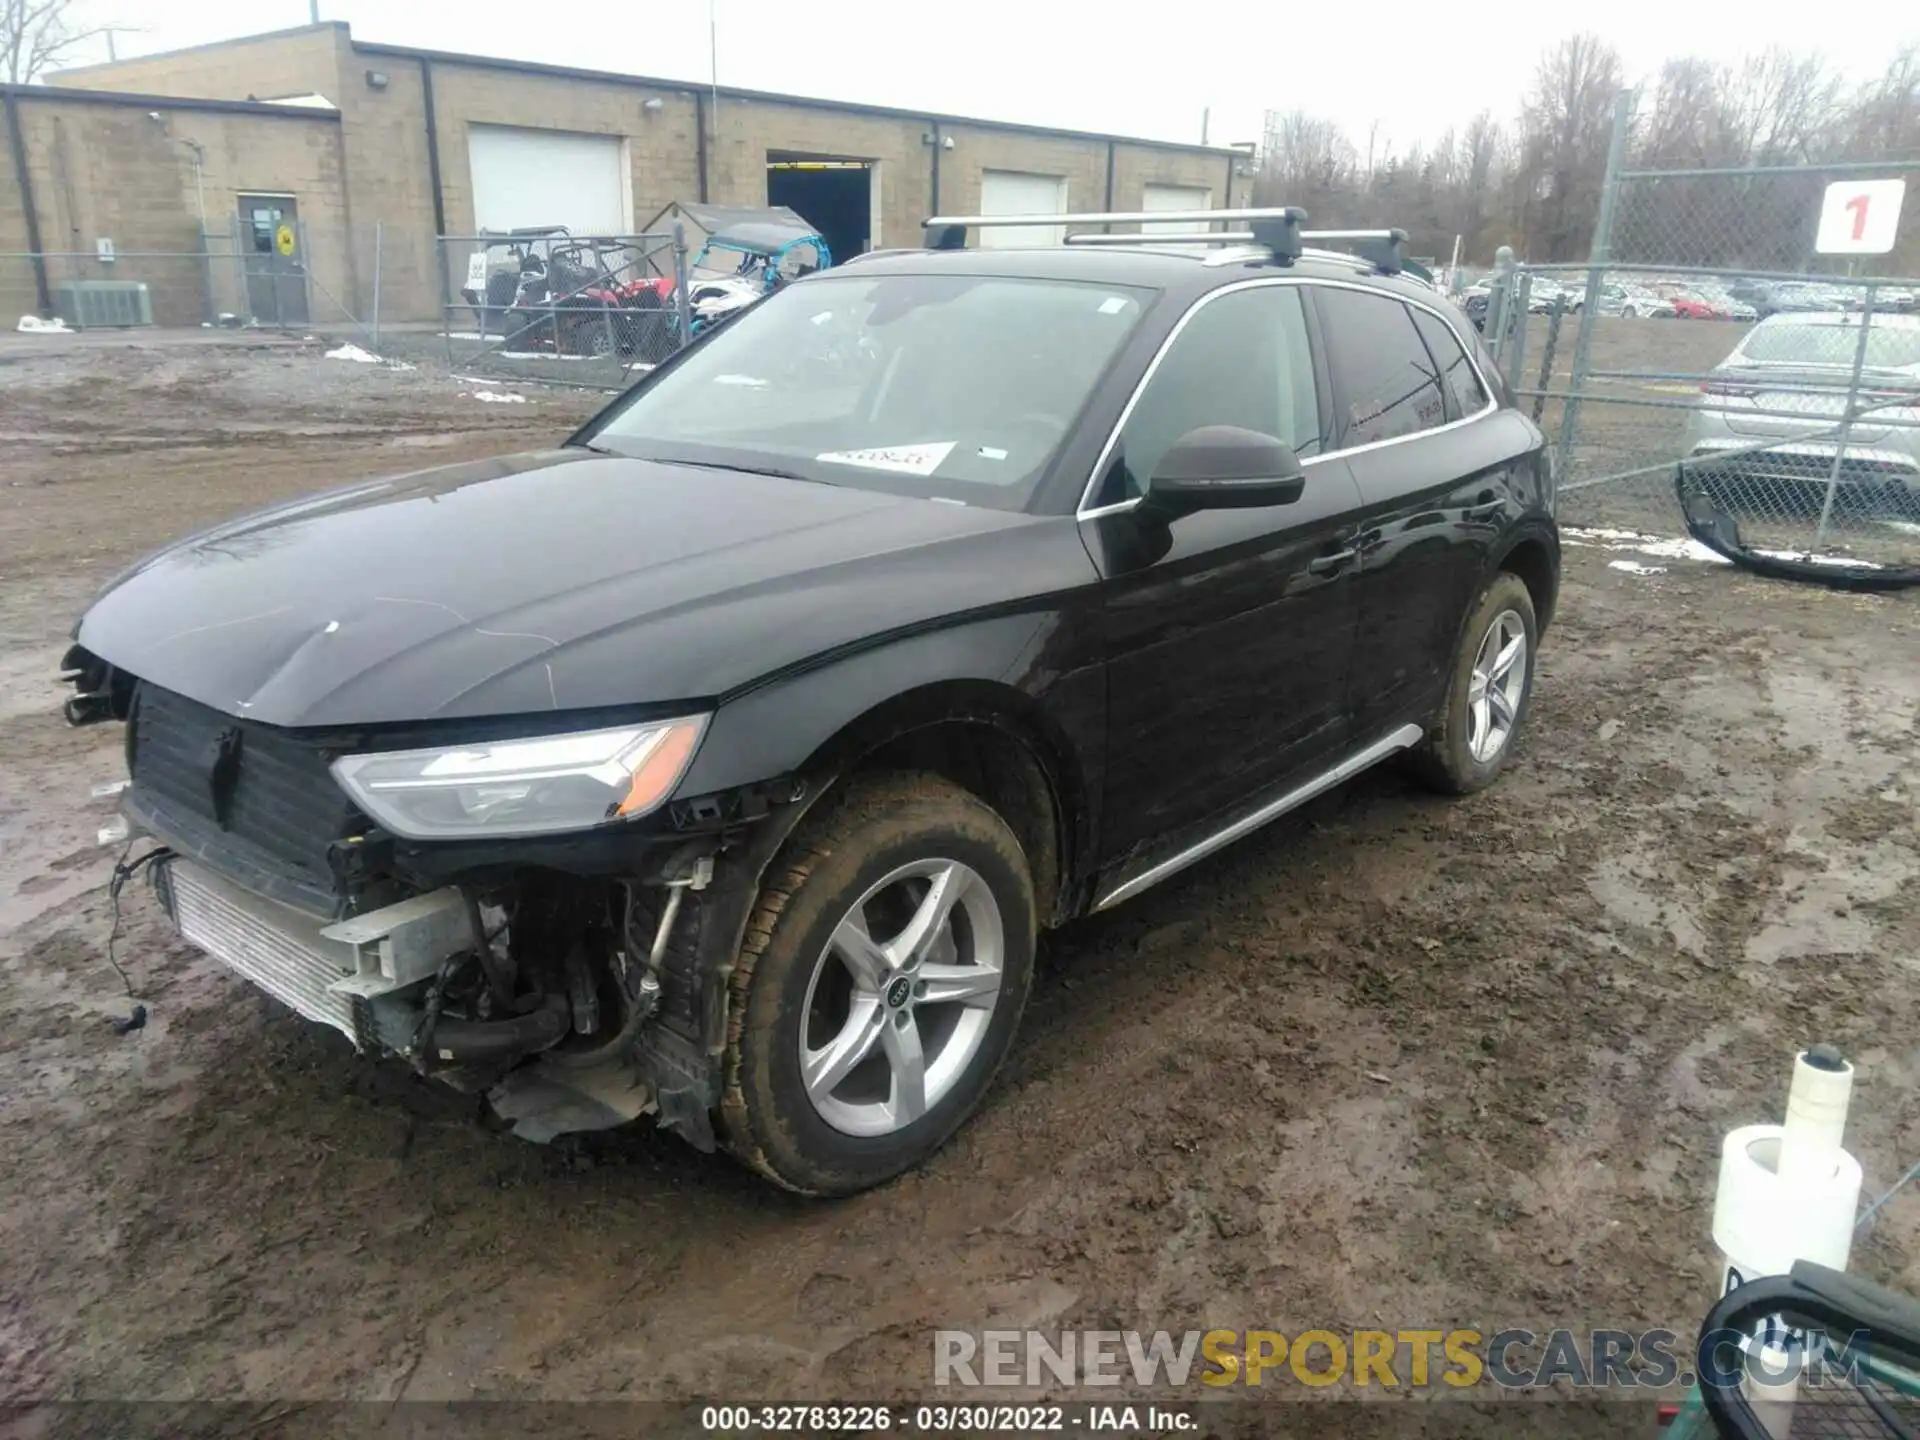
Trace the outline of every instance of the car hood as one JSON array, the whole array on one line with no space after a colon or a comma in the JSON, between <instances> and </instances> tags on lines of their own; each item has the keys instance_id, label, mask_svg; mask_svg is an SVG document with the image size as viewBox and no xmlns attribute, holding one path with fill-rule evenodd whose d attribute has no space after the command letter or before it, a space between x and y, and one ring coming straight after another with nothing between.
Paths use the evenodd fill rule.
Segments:
<instances>
[{"instance_id":1,"label":"car hood","mask_svg":"<svg viewBox=\"0 0 1920 1440\"><path fill-rule=\"evenodd\" d=\"M1063 521L836 486L568 450L496 458L328 492L223 524L162 551L118 579L85 613L75 637L85 649L116 667L229 714L285 726L352 725L708 699L878 635L1020 600L1061 577L1059 564L1022 565L1007 535L1035 537Z\"/></svg>"}]
</instances>

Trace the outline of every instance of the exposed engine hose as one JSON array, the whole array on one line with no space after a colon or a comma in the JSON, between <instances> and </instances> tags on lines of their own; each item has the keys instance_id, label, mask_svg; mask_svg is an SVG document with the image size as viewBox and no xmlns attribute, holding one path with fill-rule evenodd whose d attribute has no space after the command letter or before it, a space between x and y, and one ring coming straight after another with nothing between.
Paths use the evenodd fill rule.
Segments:
<instances>
[{"instance_id":1,"label":"exposed engine hose","mask_svg":"<svg viewBox=\"0 0 1920 1440\"><path fill-rule=\"evenodd\" d=\"M625 1021L618 1032L603 1044L586 1050L555 1051L545 1057L545 1064L561 1069L585 1069L617 1058L627 1050L643 1026L658 1008L661 996L660 969L683 898L691 882L678 882L671 885L638 986L638 993L632 998Z\"/></svg>"},{"instance_id":2,"label":"exposed engine hose","mask_svg":"<svg viewBox=\"0 0 1920 1440\"><path fill-rule=\"evenodd\" d=\"M564 993L550 993L542 997L539 1007L525 1014L503 1019L480 1021L440 1016L429 1041L433 1059L447 1064L518 1059L556 1044L568 1031L571 1024L570 1005Z\"/></svg>"}]
</instances>

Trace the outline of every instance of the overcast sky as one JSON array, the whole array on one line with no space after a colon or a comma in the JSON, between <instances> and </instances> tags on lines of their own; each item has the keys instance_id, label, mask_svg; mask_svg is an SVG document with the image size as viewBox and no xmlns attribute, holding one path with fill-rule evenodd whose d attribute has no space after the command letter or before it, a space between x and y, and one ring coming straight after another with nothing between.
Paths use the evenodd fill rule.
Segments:
<instances>
[{"instance_id":1,"label":"overcast sky","mask_svg":"<svg viewBox=\"0 0 1920 1440\"><path fill-rule=\"evenodd\" d=\"M1707 0L1619 0L1581 7L1449 6L1389 0L1301 0L1295 4L1090 4L1083 0L955 0L941 5L900 0L715 0L721 84L1063 127L1198 142L1203 110L1211 107L1213 143L1258 139L1264 110L1301 108L1339 120L1364 152L1370 127L1396 150L1464 123L1483 107L1504 119L1514 114L1540 52L1576 28L1594 28L1620 49L1635 77L1682 53L1726 60L1773 44L1823 54L1843 72L1862 78L1880 72L1902 40L1920 38L1920 13L1889 0L1828 8L1847 23L1822 28L1816 7ZM706 0L541 5L523 0L320 0L322 18L348 21L363 40L704 81L710 72ZM137 27L116 39L122 57L306 23L308 0L77 0L86 15Z\"/></svg>"}]
</instances>

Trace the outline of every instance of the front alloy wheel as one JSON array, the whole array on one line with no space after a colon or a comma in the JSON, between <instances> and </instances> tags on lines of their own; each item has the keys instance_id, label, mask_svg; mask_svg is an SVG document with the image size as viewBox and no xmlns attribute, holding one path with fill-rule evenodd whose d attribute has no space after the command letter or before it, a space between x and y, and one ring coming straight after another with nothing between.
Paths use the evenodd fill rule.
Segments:
<instances>
[{"instance_id":1,"label":"front alloy wheel","mask_svg":"<svg viewBox=\"0 0 1920 1440\"><path fill-rule=\"evenodd\" d=\"M1012 1041L1031 981L1037 910L1027 860L1018 840L998 814L974 794L930 774L858 777L820 800L769 867L731 978L720 1131L730 1152L783 1187L814 1195L847 1194L879 1183L930 1156L977 1106Z\"/></svg>"},{"instance_id":2,"label":"front alloy wheel","mask_svg":"<svg viewBox=\"0 0 1920 1440\"><path fill-rule=\"evenodd\" d=\"M806 1022L800 1042L800 1066L809 1100L829 1125L847 1135L892 1135L917 1121L949 1094L981 1050L998 1001L1005 950L1004 925L991 889L978 873L956 859L932 858L903 865L874 884L844 915L815 966L805 999Z\"/></svg>"}]
</instances>

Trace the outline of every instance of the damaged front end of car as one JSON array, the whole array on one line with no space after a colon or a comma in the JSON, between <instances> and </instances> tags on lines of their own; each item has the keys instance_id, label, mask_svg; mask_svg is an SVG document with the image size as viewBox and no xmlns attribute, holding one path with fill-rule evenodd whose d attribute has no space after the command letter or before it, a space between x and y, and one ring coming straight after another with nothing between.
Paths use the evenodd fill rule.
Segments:
<instances>
[{"instance_id":1,"label":"damaged front end of car","mask_svg":"<svg viewBox=\"0 0 1920 1440\"><path fill-rule=\"evenodd\" d=\"M336 1029L362 1051L399 1057L422 1073L487 1098L525 1139L610 1127L649 1114L702 1149L712 1150L727 1018L727 981L763 867L798 812L803 785L787 778L724 794L683 798L674 794L704 736L706 714L583 716L353 729L287 729L234 717L121 672L76 645L64 660L69 723L125 722L128 781L118 792L129 834L149 836L160 849L148 868L154 891L183 937L309 1020Z\"/></svg>"}]
</instances>

